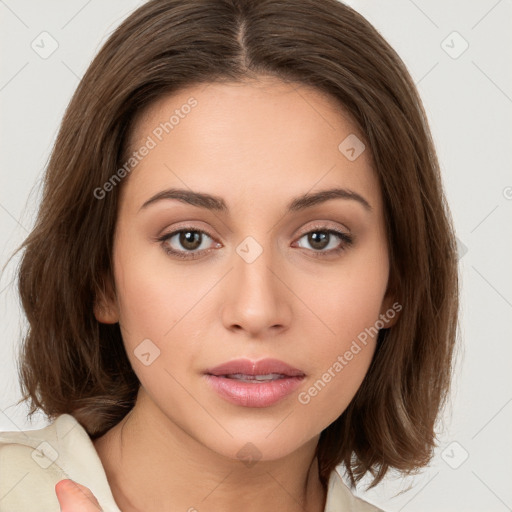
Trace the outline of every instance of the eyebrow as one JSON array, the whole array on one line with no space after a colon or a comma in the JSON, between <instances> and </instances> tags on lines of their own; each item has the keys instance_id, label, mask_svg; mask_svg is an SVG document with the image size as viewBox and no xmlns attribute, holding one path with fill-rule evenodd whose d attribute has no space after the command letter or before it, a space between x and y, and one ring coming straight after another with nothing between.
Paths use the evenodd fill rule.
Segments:
<instances>
[{"instance_id":1,"label":"eyebrow","mask_svg":"<svg viewBox=\"0 0 512 512\"><path fill-rule=\"evenodd\" d=\"M209 210L227 213L229 209L225 202L221 197L189 190L176 188L170 188L157 193L146 201L141 207L139 211L148 207L151 205L163 200L177 200L191 205ZM342 199L355 201L362 205L367 211L371 211L372 207L364 197L353 191L342 188L332 188L312 193L306 193L291 200L287 205L287 212L294 212L301 211L332 199Z\"/></svg>"}]
</instances>

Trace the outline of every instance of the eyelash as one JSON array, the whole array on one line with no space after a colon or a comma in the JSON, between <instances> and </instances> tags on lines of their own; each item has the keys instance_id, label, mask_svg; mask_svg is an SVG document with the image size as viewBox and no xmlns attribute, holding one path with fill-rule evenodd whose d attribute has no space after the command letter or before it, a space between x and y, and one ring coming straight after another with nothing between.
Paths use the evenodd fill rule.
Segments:
<instances>
[{"instance_id":1,"label":"eyelash","mask_svg":"<svg viewBox=\"0 0 512 512\"><path fill-rule=\"evenodd\" d=\"M170 255L175 256L180 259L189 260L197 259L201 253L210 251L214 249L204 249L198 252L186 251L177 251L168 247L166 242L178 234L185 232L199 233L204 234L213 240L215 239L206 231L190 227L185 227L178 230L163 235L157 239L161 244L165 252ZM301 235L299 240L308 235L308 234L321 232L337 236L340 239L341 243L339 247L327 251L317 250L311 250L315 253L315 257L324 257L324 255L330 256L339 254L353 244L353 237L344 232L324 226L320 225L319 226L315 226L309 231Z\"/></svg>"}]
</instances>

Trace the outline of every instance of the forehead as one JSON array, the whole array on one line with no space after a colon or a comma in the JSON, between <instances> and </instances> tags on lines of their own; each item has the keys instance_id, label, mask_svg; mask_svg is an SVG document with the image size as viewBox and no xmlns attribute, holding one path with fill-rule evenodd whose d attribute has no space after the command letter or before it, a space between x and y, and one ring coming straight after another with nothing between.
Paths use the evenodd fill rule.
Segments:
<instances>
[{"instance_id":1,"label":"forehead","mask_svg":"<svg viewBox=\"0 0 512 512\"><path fill-rule=\"evenodd\" d=\"M334 186L342 186L364 194L374 204L380 201L377 179L372 167L370 152L367 148L357 157L363 146L363 138L357 126L336 99L314 88L296 83L286 83L273 78L264 78L259 81L199 84L159 98L137 117L130 140L130 152L135 151L145 145L151 145L151 149L133 168L124 193L130 196L130 201L140 206L149 195L167 187L185 187L197 191L206 191L232 200L248 197L266 199L281 196L285 198L312 190ZM347 146L355 146L357 159L347 157Z\"/></svg>"}]
</instances>

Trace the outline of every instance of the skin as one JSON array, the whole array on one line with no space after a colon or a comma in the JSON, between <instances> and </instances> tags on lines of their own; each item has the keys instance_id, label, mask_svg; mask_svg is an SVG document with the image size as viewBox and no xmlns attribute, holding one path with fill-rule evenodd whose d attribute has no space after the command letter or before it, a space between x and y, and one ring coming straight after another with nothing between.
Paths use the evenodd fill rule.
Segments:
<instances>
[{"instance_id":1,"label":"skin","mask_svg":"<svg viewBox=\"0 0 512 512\"><path fill-rule=\"evenodd\" d=\"M348 135L360 133L333 99L312 88L262 77L256 82L202 84L159 99L138 119L131 137L132 150L140 147L156 127L193 96L198 103L136 166L123 183L113 253L115 292L99 296L94 312L99 322L120 324L127 353L141 384L135 407L120 423L94 442L118 505L122 511L245 511L277 510L322 512L326 494L319 480L315 449L321 432L345 410L363 381L375 349L376 338L368 338L368 343L307 405L298 402L298 394L308 390L349 348L353 340L390 308L394 301L387 291L389 263L381 193L368 149L352 162L337 147ZM250 408L228 403L205 384L204 370L240 357L256 360L268 357L279 359L307 374L299 389L269 408ZM210 211L175 200L162 200L140 209L150 197L173 186L223 197L230 213ZM298 212L286 212L286 204L298 195L341 186L359 194L372 206L369 211L353 199L332 199ZM183 228L208 231L196 252L197 259L183 260L166 253L166 246L187 254L177 235L163 243L156 238ZM354 237L349 246L332 234L325 249L314 248L306 233L337 229ZM248 235L254 238L263 252L249 264L235 250ZM133 352L147 338L160 350L160 355L146 367ZM236 453L251 442L261 458L249 466ZM343 250L336 254L325 251L342 246Z\"/></svg>"}]
</instances>

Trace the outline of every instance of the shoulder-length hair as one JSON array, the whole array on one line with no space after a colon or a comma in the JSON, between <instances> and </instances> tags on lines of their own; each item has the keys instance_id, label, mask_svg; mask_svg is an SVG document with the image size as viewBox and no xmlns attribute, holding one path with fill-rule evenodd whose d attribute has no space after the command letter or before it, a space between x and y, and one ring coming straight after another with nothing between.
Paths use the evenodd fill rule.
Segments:
<instances>
[{"instance_id":1,"label":"shoulder-length hair","mask_svg":"<svg viewBox=\"0 0 512 512\"><path fill-rule=\"evenodd\" d=\"M264 75L314 87L335 99L358 125L371 155L383 195L390 264L390 285L403 309L396 325L380 331L376 352L361 387L345 411L321 433L317 448L320 476L324 484L335 466L343 464L353 486L369 471L374 487L391 467L407 474L429 463L436 443L435 426L449 389L457 326L458 302L457 250L451 218L444 196L437 157L422 102L404 63L376 29L353 9L335 0L151 0L132 13L112 34L85 73L65 113L45 175L43 195L35 227L22 246L18 285L29 327L21 347L19 371L24 401L30 401L29 417L39 408L51 419L62 413L72 414L94 440L115 425L133 408L139 383L126 355L118 325L99 324L92 313L95 299L113 281L111 256L121 182L106 194L97 194L126 160L128 139L137 113L162 96L192 85L217 81L237 82Z\"/></svg>"}]
</instances>

